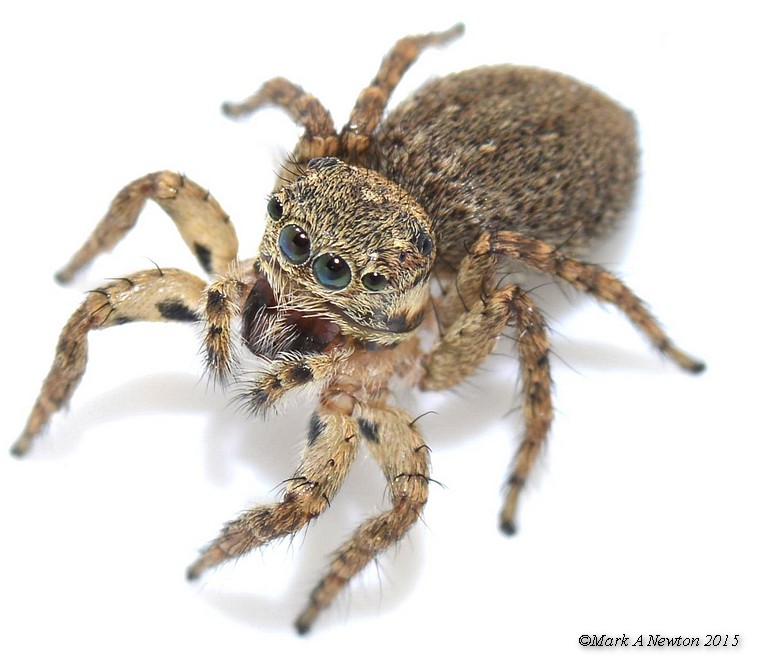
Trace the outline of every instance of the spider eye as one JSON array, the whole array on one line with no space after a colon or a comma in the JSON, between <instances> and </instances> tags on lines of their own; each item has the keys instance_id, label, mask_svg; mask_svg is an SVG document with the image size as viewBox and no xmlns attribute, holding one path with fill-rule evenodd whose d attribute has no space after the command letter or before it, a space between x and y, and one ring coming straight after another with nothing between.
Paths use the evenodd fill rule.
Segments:
<instances>
[{"instance_id":1,"label":"spider eye","mask_svg":"<svg viewBox=\"0 0 760 656\"><path fill-rule=\"evenodd\" d=\"M365 288L370 291L377 292L382 291L387 286L388 282L387 278L382 274L375 272L371 272L364 275L361 280Z\"/></svg>"},{"instance_id":2,"label":"spider eye","mask_svg":"<svg viewBox=\"0 0 760 656\"><path fill-rule=\"evenodd\" d=\"M281 230L278 242L281 251L290 261L296 264L300 264L304 262L309 258L310 252L310 240L306 232L298 226L292 225L288 225Z\"/></svg>"},{"instance_id":3,"label":"spider eye","mask_svg":"<svg viewBox=\"0 0 760 656\"><path fill-rule=\"evenodd\" d=\"M283 215L283 207L280 201L276 196L272 196L269 200L267 206L267 212L269 216L273 221L277 221L281 219Z\"/></svg>"},{"instance_id":4,"label":"spider eye","mask_svg":"<svg viewBox=\"0 0 760 656\"><path fill-rule=\"evenodd\" d=\"M334 289L341 289L346 287L351 281L351 271L349 266L344 259L334 254L323 254L314 261L313 268L315 276L320 283L326 287Z\"/></svg>"},{"instance_id":5,"label":"spider eye","mask_svg":"<svg viewBox=\"0 0 760 656\"><path fill-rule=\"evenodd\" d=\"M307 164L307 169L321 170L334 167L340 164L340 160L334 157L318 157L310 160Z\"/></svg>"},{"instance_id":6,"label":"spider eye","mask_svg":"<svg viewBox=\"0 0 760 656\"><path fill-rule=\"evenodd\" d=\"M421 253L425 257L429 256L433 249L433 242L430 236L423 232L418 235L418 236L415 242L416 246Z\"/></svg>"}]
</instances>

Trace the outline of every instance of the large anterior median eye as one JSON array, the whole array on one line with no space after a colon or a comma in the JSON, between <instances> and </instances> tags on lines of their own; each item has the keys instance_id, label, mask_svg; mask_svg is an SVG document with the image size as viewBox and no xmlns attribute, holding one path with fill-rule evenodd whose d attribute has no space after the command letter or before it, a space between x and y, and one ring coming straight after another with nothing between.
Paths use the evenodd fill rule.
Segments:
<instances>
[{"instance_id":1,"label":"large anterior median eye","mask_svg":"<svg viewBox=\"0 0 760 656\"><path fill-rule=\"evenodd\" d=\"M346 261L342 258L334 254L325 254L320 256L314 261L313 268L315 276L320 283L327 287L335 289L341 289L346 287L351 281L351 271Z\"/></svg>"},{"instance_id":2,"label":"large anterior median eye","mask_svg":"<svg viewBox=\"0 0 760 656\"><path fill-rule=\"evenodd\" d=\"M295 225L289 225L284 227L280 233L278 243L281 251L290 261L296 264L300 264L304 262L309 258L310 252L310 240L307 233L302 229Z\"/></svg>"}]
</instances>

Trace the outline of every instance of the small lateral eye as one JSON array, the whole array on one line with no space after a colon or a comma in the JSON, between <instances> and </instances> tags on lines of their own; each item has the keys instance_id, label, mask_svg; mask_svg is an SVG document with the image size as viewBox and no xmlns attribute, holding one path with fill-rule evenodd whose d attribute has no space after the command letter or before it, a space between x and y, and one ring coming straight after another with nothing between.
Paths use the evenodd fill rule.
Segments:
<instances>
[{"instance_id":1,"label":"small lateral eye","mask_svg":"<svg viewBox=\"0 0 760 656\"><path fill-rule=\"evenodd\" d=\"M276 196L271 196L267 204L267 212L269 216L273 221L277 221L281 219L283 215L283 207L280 201Z\"/></svg>"},{"instance_id":2,"label":"small lateral eye","mask_svg":"<svg viewBox=\"0 0 760 656\"><path fill-rule=\"evenodd\" d=\"M383 275L377 272L371 272L364 275L361 280L365 288L370 291L377 292L382 291L388 285L388 279Z\"/></svg>"},{"instance_id":3,"label":"small lateral eye","mask_svg":"<svg viewBox=\"0 0 760 656\"><path fill-rule=\"evenodd\" d=\"M296 264L300 264L304 262L309 258L310 252L310 240L307 233L302 229L295 225L288 225L283 228L279 235L278 244L283 254L292 262Z\"/></svg>"},{"instance_id":4,"label":"small lateral eye","mask_svg":"<svg viewBox=\"0 0 760 656\"><path fill-rule=\"evenodd\" d=\"M415 242L416 246L421 253L425 257L429 256L433 249L433 242L430 236L423 232L419 234Z\"/></svg>"},{"instance_id":5,"label":"small lateral eye","mask_svg":"<svg viewBox=\"0 0 760 656\"><path fill-rule=\"evenodd\" d=\"M318 281L326 287L334 289L341 289L347 287L351 280L351 271L349 266L342 257L330 253L319 256L314 262L313 267L314 274Z\"/></svg>"}]
</instances>

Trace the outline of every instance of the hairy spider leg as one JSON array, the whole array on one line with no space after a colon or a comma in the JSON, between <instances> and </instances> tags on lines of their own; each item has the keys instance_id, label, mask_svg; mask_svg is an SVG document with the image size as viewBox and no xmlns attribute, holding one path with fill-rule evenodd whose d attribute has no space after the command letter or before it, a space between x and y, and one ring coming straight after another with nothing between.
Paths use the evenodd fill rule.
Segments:
<instances>
[{"instance_id":1,"label":"hairy spider leg","mask_svg":"<svg viewBox=\"0 0 760 656\"><path fill-rule=\"evenodd\" d=\"M474 255L487 252L503 254L534 269L562 279L578 289L619 308L639 330L656 348L683 369L692 373L700 373L705 369L705 365L677 348L645 305L620 279L598 266L563 255L557 248L541 240L527 237L519 233L510 231L500 231L492 235L484 234L476 243L472 251Z\"/></svg>"},{"instance_id":2,"label":"hairy spider leg","mask_svg":"<svg viewBox=\"0 0 760 656\"><path fill-rule=\"evenodd\" d=\"M362 155L370 143L371 134L380 122L391 94L404 74L423 50L431 46L444 45L461 35L465 29L461 23L445 31L406 37L399 40L384 58L374 79L359 95L348 122L338 136L330 113L316 97L294 83L282 77L274 78L266 82L253 94L239 103L227 102L221 107L227 116L236 117L246 116L266 106L282 108L296 124L305 129L291 156L297 164L304 165L313 157L340 156L354 163L360 163ZM280 175L286 179L291 179L286 169Z\"/></svg>"},{"instance_id":3,"label":"hairy spider leg","mask_svg":"<svg viewBox=\"0 0 760 656\"><path fill-rule=\"evenodd\" d=\"M306 92L303 88L284 78L278 77L266 82L253 94L243 101L238 103L227 102L222 105L223 112L230 117L239 117L246 116L264 107L271 106L283 109L296 124L304 128L304 132L292 153L292 159L303 166L310 158L338 154L339 140L330 113L315 96Z\"/></svg>"},{"instance_id":4,"label":"hairy spider leg","mask_svg":"<svg viewBox=\"0 0 760 656\"><path fill-rule=\"evenodd\" d=\"M293 476L286 483L283 500L279 502L259 505L245 512L223 528L219 536L204 549L198 558L187 570L187 579L196 580L204 571L227 560L237 558L271 541L293 534L325 510L340 487L357 453L359 428L356 421L344 412L321 406L314 414L310 423L307 444L302 453L301 462Z\"/></svg>"},{"instance_id":5,"label":"hairy spider leg","mask_svg":"<svg viewBox=\"0 0 760 656\"><path fill-rule=\"evenodd\" d=\"M452 287L436 309L436 315L447 323L443 334L428 356L419 386L423 389L442 390L454 386L471 374L493 350L496 341L507 327L513 326L518 351L523 399L524 431L508 479L508 488L501 515L501 528L508 535L515 533L515 518L519 496L547 437L553 416L549 359L549 342L545 322L540 312L525 292L513 284L497 287L493 281L497 257L486 251L467 255ZM458 308L460 313L457 319L450 319Z\"/></svg>"},{"instance_id":6,"label":"hairy spider leg","mask_svg":"<svg viewBox=\"0 0 760 656\"><path fill-rule=\"evenodd\" d=\"M357 422L369 451L379 464L387 481L392 505L390 509L364 522L333 556L327 573L312 591L308 604L296 620L296 629L302 634L308 632L317 617L347 585L349 581L385 550L399 541L419 518L427 500L429 483L429 451L411 417L401 410L381 405L362 405L358 409Z\"/></svg>"},{"instance_id":7,"label":"hairy spider leg","mask_svg":"<svg viewBox=\"0 0 760 656\"><path fill-rule=\"evenodd\" d=\"M207 274L222 274L238 255L238 240L231 220L210 193L191 180L177 173L164 171L149 174L130 183L117 194L105 215L96 226L91 235L70 260L56 275L57 281L67 283L85 266L97 256L111 250L135 224L147 200L152 199L171 217L185 242Z\"/></svg>"},{"instance_id":8,"label":"hairy spider leg","mask_svg":"<svg viewBox=\"0 0 760 656\"><path fill-rule=\"evenodd\" d=\"M206 283L199 278L182 270L157 268L132 274L90 292L66 324L59 338L53 363L21 435L12 448L12 454L19 456L27 452L33 440L45 426L53 414L67 404L84 375L88 354L87 336L90 331L116 326L135 321L167 321L194 322L201 319L197 309Z\"/></svg>"},{"instance_id":9,"label":"hairy spider leg","mask_svg":"<svg viewBox=\"0 0 760 656\"><path fill-rule=\"evenodd\" d=\"M405 37L397 41L382 61L379 69L369 86L363 89L360 93L346 125L341 132L341 143L343 152L352 160L357 160L370 145L372 134L380 123L391 95L405 73L415 62L424 49L434 46L443 46L464 34L464 25L459 23L445 31Z\"/></svg>"}]
</instances>

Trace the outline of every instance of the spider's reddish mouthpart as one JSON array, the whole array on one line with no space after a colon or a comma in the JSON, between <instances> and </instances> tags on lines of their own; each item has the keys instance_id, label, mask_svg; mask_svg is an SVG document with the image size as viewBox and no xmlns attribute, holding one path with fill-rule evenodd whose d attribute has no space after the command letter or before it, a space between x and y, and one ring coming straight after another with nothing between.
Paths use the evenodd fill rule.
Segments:
<instances>
[{"instance_id":1,"label":"spider's reddish mouthpart","mask_svg":"<svg viewBox=\"0 0 760 656\"><path fill-rule=\"evenodd\" d=\"M340 335L340 326L325 317L308 316L301 311L281 307L266 276L262 273L253 286L246 300L242 315L243 325L243 337L248 348L257 355L272 357L283 351L310 352L322 352ZM270 338L273 333L277 333L275 339Z\"/></svg>"}]
</instances>

